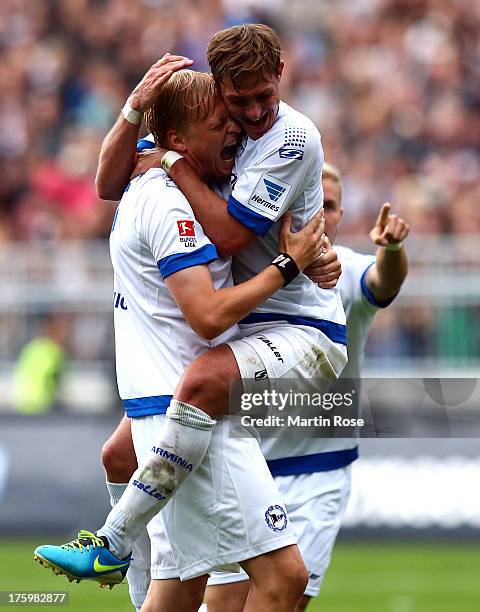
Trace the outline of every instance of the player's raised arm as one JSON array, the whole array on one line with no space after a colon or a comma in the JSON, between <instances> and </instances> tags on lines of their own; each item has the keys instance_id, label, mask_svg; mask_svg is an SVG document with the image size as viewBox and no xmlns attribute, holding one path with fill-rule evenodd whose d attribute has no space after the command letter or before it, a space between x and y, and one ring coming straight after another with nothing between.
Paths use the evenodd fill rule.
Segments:
<instances>
[{"instance_id":1,"label":"player's raised arm","mask_svg":"<svg viewBox=\"0 0 480 612\"><path fill-rule=\"evenodd\" d=\"M108 200L116 200L120 199L126 186L129 182L135 159L137 141L143 114L153 103L160 89L174 71L190 66L193 62L188 58L167 53L151 67L130 95L115 124L103 141L101 149L95 182L97 191L100 198Z\"/></svg>"},{"instance_id":2,"label":"player's raised arm","mask_svg":"<svg viewBox=\"0 0 480 612\"><path fill-rule=\"evenodd\" d=\"M324 228L323 216L319 212L300 232L292 233L290 229L291 219L290 213L286 213L283 220L282 228L279 238L279 254L266 269L251 279L234 287L215 290L209 270L205 265L190 267L172 274L166 278L166 283L192 329L201 336L207 339L214 339L247 315L280 288L288 283L311 262L318 257L321 251L321 238Z\"/></svg>"},{"instance_id":3,"label":"player's raised arm","mask_svg":"<svg viewBox=\"0 0 480 612\"><path fill-rule=\"evenodd\" d=\"M407 237L410 229L407 223L400 217L390 213L391 207L390 203L385 203L382 207L370 235L373 242L379 246L376 253L376 262L369 269L366 276L366 284L376 301L380 303L393 299L400 289L406 277L408 270L408 261L403 242Z\"/></svg>"}]
</instances>

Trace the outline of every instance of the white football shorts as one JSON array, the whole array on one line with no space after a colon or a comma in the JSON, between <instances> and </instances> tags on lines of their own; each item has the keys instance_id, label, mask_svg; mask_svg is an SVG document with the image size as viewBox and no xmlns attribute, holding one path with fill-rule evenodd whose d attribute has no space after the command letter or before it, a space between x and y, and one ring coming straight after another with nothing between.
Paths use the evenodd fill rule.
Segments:
<instances>
[{"instance_id":1,"label":"white football shorts","mask_svg":"<svg viewBox=\"0 0 480 612\"><path fill-rule=\"evenodd\" d=\"M150 522L147 528L151 539L151 579L181 578L185 580L209 573L214 569L239 570L238 562L296 543L284 504L268 468L253 430L242 427L238 420L234 425L229 417L223 417L214 428L211 442L205 458L197 470L178 491L159 515ZM140 464L156 442L165 418L164 414L132 419L132 436L138 460Z\"/></svg>"},{"instance_id":2,"label":"white football shorts","mask_svg":"<svg viewBox=\"0 0 480 612\"><path fill-rule=\"evenodd\" d=\"M318 595L331 559L334 544L344 516L350 493L351 481L351 465L336 470L291 476L276 477L275 481L285 502L290 522L298 539L298 545L309 574L309 579L305 594L313 597ZM249 579L243 570L239 573L226 573L214 572L208 582L209 586L234 583Z\"/></svg>"},{"instance_id":3,"label":"white football shorts","mask_svg":"<svg viewBox=\"0 0 480 612\"><path fill-rule=\"evenodd\" d=\"M282 378L296 379L302 381L302 389L317 391L317 379L337 379L347 362L346 346L332 342L322 331L312 327L276 322L241 326L242 338L228 343L234 354L239 368L245 393L256 393L261 386L270 390L277 389L276 381Z\"/></svg>"}]
</instances>

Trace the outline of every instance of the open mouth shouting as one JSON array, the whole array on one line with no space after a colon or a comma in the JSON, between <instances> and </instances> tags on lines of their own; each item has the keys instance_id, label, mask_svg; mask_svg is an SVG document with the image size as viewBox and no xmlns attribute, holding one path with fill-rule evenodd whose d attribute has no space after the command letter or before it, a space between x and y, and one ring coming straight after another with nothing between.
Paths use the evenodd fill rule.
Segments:
<instances>
[{"instance_id":1,"label":"open mouth shouting","mask_svg":"<svg viewBox=\"0 0 480 612\"><path fill-rule=\"evenodd\" d=\"M239 139L237 138L231 143L223 147L221 151L220 156L223 161L233 161L239 144Z\"/></svg>"},{"instance_id":2,"label":"open mouth shouting","mask_svg":"<svg viewBox=\"0 0 480 612\"><path fill-rule=\"evenodd\" d=\"M259 119L253 120L242 116L242 122L247 132L250 137L255 139L261 137L269 128L270 114L267 110Z\"/></svg>"}]
</instances>

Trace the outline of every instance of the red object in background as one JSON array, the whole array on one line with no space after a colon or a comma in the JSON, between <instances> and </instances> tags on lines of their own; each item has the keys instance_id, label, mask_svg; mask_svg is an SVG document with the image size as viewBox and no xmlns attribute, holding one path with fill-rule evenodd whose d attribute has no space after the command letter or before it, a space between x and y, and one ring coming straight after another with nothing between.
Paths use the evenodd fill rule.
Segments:
<instances>
[{"instance_id":1,"label":"red object in background","mask_svg":"<svg viewBox=\"0 0 480 612\"><path fill-rule=\"evenodd\" d=\"M31 181L33 191L45 199L59 204L65 212L77 214L87 213L98 201L95 189L93 177L89 175L73 176L68 175L54 162L49 161L38 166L34 169Z\"/></svg>"}]
</instances>

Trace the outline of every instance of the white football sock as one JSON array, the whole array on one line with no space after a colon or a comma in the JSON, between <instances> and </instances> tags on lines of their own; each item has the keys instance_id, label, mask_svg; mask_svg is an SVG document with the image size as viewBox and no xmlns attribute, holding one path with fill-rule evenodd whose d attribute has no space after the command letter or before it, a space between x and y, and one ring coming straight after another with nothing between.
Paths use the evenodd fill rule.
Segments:
<instances>
[{"instance_id":1,"label":"white football sock","mask_svg":"<svg viewBox=\"0 0 480 612\"><path fill-rule=\"evenodd\" d=\"M151 579L150 566L151 568L151 551L150 540L146 527L134 542L132 550L132 560L126 575L128 583L130 598L134 607L139 610L142 606L147 594Z\"/></svg>"},{"instance_id":2,"label":"white football sock","mask_svg":"<svg viewBox=\"0 0 480 612\"><path fill-rule=\"evenodd\" d=\"M97 531L98 535L107 537L111 552L120 558L124 558L131 552L133 543L148 523L167 503L191 473L195 472L206 454L212 435L212 430L216 422L198 408L173 399L167 411L167 417L161 431L157 442L143 464L134 473L125 492L109 514L104 526Z\"/></svg>"},{"instance_id":3,"label":"white football sock","mask_svg":"<svg viewBox=\"0 0 480 612\"><path fill-rule=\"evenodd\" d=\"M127 487L129 483L113 483L106 481L106 486L109 493L110 499L110 503L113 508L116 504L120 499Z\"/></svg>"},{"instance_id":4,"label":"white football sock","mask_svg":"<svg viewBox=\"0 0 480 612\"><path fill-rule=\"evenodd\" d=\"M126 576L128 583L130 598L134 607L138 610L140 610L146 597L151 578L150 571L151 559L150 540L146 528L140 535L134 543L132 550L132 559ZM110 501L112 508L119 501L122 495L128 487L128 483L111 483L107 481L106 484L110 497Z\"/></svg>"}]
</instances>

